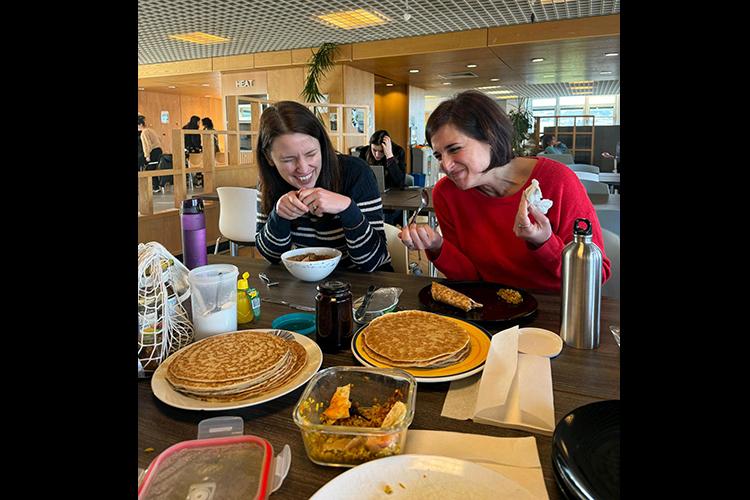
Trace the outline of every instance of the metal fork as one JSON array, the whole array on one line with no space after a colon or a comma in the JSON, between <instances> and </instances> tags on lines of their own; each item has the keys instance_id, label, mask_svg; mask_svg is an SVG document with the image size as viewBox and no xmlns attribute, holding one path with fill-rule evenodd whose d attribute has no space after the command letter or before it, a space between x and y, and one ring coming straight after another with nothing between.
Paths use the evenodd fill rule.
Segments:
<instances>
[{"instance_id":1,"label":"metal fork","mask_svg":"<svg viewBox=\"0 0 750 500\"><path fill-rule=\"evenodd\" d=\"M266 285L268 287L274 286L279 284L279 282L271 282L271 281L267 276L267 275L263 273L259 273L259 277Z\"/></svg>"}]
</instances>

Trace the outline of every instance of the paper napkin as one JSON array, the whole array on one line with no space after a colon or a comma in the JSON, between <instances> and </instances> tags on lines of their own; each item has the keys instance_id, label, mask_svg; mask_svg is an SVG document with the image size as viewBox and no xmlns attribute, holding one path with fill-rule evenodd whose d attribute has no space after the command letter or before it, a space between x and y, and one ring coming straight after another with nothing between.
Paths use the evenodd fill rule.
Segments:
<instances>
[{"instance_id":1,"label":"paper napkin","mask_svg":"<svg viewBox=\"0 0 750 500\"><path fill-rule=\"evenodd\" d=\"M419 430L409 429L404 454L420 454L444 456L470 461L493 470L516 482L536 498L544 499L548 498L535 437L513 438L505 438L454 432Z\"/></svg>"},{"instance_id":2,"label":"paper napkin","mask_svg":"<svg viewBox=\"0 0 750 500\"><path fill-rule=\"evenodd\" d=\"M475 422L536 432L546 435L552 435L555 424L550 359L546 357L522 353L518 353L518 325L493 335L486 364L479 379L473 378L453 382L446 397L441 415L451 418L464 419L471 419Z\"/></svg>"}]
</instances>

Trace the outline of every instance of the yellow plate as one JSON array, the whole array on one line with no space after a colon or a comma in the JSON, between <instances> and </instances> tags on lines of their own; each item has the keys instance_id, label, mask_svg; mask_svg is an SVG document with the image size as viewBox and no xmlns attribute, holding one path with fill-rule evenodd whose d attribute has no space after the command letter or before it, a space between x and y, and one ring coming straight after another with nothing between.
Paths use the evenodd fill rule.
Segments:
<instances>
[{"instance_id":1,"label":"yellow plate","mask_svg":"<svg viewBox=\"0 0 750 500\"><path fill-rule=\"evenodd\" d=\"M470 338L470 351L467 357L457 364L445 367L431 369L398 367L413 375L418 382L442 382L462 379L477 373L483 369L489 350L492 335L486 330L473 324L458 319L445 316L445 318L456 323L466 330ZM352 339L352 352L357 360L365 366L384 368L391 368L391 366L372 359L364 350L362 346L362 333L367 324L356 332Z\"/></svg>"}]
</instances>

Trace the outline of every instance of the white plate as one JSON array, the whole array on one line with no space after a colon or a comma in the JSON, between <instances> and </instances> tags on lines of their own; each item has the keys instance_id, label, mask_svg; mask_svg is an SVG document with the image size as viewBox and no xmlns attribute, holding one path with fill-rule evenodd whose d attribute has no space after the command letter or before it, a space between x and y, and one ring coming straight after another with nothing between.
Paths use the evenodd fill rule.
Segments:
<instances>
[{"instance_id":1,"label":"white plate","mask_svg":"<svg viewBox=\"0 0 750 500\"><path fill-rule=\"evenodd\" d=\"M242 400L226 402L212 402L191 398L174 390L165 377L166 370L171 358L164 361L153 374L151 383L152 391L157 398L166 404L178 408L192 410L215 411L234 409L252 406L267 402L285 395L308 382L321 366L323 357L322 352L317 344L307 337L293 332L286 332L293 335L295 340L305 348L307 355L307 362L300 372L292 379L282 386L268 393ZM271 332L271 329L256 329L251 331L266 332Z\"/></svg>"},{"instance_id":2,"label":"white plate","mask_svg":"<svg viewBox=\"0 0 750 500\"><path fill-rule=\"evenodd\" d=\"M531 354L553 358L560 354L563 346L563 342L560 336L551 331L545 329L530 327L519 328L518 333L518 351L522 353Z\"/></svg>"},{"instance_id":3,"label":"white plate","mask_svg":"<svg viewBox=\"0 0 750 500\"><path fill-rule=\"evenodd\" d=\"M519 484L499 473L471 462L447 457L424 455L398 455L371 461L355 467L331 480L313 495L310 500L333 500L357 498L358 500L381 499L457 499L464 500L533 499L533 495ZM386 493L386 487L390 487L391 493Z\"/></svg>"}]
</instances>

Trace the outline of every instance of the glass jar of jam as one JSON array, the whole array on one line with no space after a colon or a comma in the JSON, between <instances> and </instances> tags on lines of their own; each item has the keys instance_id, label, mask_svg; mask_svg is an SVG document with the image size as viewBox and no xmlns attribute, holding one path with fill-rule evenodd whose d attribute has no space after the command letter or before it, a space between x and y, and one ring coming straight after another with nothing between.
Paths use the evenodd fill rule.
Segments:
<instances>
[{"instance_id":1,"label":"glass jar of jam","mask_svg":"<svg viewBox=\"0 0 750 500\"><path fill-rule=\"evenodd\" d=\"M324 353L337 353L351 336L353 325L352 296L349 283L332 280L323 283L317 286L316 307L316 341Z\"/></svg>"}]
</instances>

